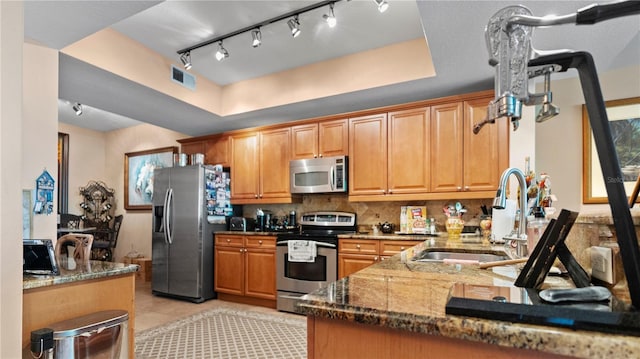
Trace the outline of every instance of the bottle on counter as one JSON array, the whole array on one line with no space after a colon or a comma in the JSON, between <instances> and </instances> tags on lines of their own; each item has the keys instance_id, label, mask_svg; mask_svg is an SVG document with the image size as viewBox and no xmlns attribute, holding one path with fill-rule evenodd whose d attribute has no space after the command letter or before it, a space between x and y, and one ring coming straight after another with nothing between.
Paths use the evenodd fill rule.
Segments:
<instances>
[{"instance_id":1,"label":"bottle on counter","mask_svg":"<svg viewBox=\"0 0 640 359\"><path fill-rule=\"evenodd\" d=\"M289 214L288 226L293 227L297 226L296 225L296 213L295 211L291 211Z\"/></svg>"},{"instance_id":2,"label":"bottle on counter","mask_svg":"<svg viewBox=\"0 0 640 359\"><path fill-rule=\"evenodd\" d=\"M527 235L527 255L531 254L545 230L548 224L549 224L549 220L545 218L545 214L541 207L537 207L533 210L533 214L527 217L527 227L526 231Z\"/></svg>"},{"instance_id":3,"label":"bottle on counter","mask_svg":"<svg viewBox=\"0 0 640 359\"><path fill-rule=\"evenodd\" d=\"M430 221L430 225L429 230L430 234L436 234L436 225L435 218L431 218Z\"/></svg>"}]
</instances>

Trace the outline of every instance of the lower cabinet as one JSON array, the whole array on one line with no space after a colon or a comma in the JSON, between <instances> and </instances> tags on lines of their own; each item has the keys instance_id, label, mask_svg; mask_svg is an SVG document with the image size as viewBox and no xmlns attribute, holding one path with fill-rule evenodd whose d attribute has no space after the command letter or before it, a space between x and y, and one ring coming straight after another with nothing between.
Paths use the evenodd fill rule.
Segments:
<instances>
[{"instance_id":1,"label":"lower cabinet","mask_svg":"<svg viewBox=\"0 0 640 359\"><path fill-rule=\"evenodd\" d=\"M358 239L339 239L338 264L338 276L340 279L378 262L386 259L419 243L415 241L396 240Z\"/></svg>"},{"instance_id":2,"label":"lower cabinet","mask_svg":"<svg viewBox=\"0 0 640 359\"><path fill-rule=\"evenodd\" d=\"M255 298L276 301L276 255L276 236L215 235L214 286L216 292L241 297Z\"/></svg>"}]
</instances>

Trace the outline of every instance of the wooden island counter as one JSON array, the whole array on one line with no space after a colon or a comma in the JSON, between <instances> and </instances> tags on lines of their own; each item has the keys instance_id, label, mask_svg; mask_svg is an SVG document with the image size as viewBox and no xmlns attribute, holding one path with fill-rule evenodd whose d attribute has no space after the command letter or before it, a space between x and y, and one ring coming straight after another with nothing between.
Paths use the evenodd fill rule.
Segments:
<instances>
[{"instance_id":1,"label":"wooden island counter","mask_svg":"<svg viewBox=\"0 0 640 359\"><path fill-rule=\"evenodd\" d=\"M307 316L308 358L484 358L635 358L640 357L640 337L550 326L510 322L445 314L445 308L451 287L455 282L469 283L479 286L512 286L517 274L516 266L505 266L487 270L470 265L435 263L417 263L407 260L415 252L428 248L474 248L481 244L447 241L446 237L426 240L400 254L361 270L302 297L297 307L298 312ZM549 285L555 287L571 286L570 280L559 277L548 277Z\"/></svg>"},{"instance_id":2,"label":"wooden island counter","mask_svg":"<svg viewBox=\"0 0 640 359\"><path fill-rule=\"evenodd\" d=\"M135 290L135 274L138 269L137 265L97 261L92 260L85 263L70 263L63 257L59 262L60 276L41 276L23 275L23 308L22 331L22 348L28 347L30 340L30 334L33 330L46 327L50 324L104 310L125 310L128 314L128 346L129 358L134 358Z\"/></svg>"}]
</instances>

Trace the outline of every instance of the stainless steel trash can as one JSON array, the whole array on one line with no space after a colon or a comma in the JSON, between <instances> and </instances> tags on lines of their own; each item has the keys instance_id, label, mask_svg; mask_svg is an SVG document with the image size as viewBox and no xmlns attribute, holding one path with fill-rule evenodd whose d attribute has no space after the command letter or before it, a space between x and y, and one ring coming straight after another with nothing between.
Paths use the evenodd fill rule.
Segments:
<instances>
[{"instance_id":1,"label":"stainless steel trash can","mask_svg":"<svg viewBox=\"0 0 640 359\"><path fill-rule=\"evenodd\" d=\"M123 310L108 310L94 313L52 324L54 344L54 359L81 359L85 358L98 359L128 359L128 313Z\"/></svg>"}]
</instances>

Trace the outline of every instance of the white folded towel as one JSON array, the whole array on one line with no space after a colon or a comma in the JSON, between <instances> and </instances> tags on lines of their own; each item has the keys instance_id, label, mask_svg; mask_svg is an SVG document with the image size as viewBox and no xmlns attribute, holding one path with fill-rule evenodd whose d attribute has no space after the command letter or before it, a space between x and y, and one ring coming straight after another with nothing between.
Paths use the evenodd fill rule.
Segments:
<instances>
[{"instance_id":1,"label":"white folded towel","mask_svg":"<svg viewBox=\"0 0 640 359\"><path fill-rule=\"evenodd\" d=\"M288 261L293 262L314 262L317 255L317 247L315 241L299 240L289 240L288 243Z\"/></svg>"}]
</instances>

